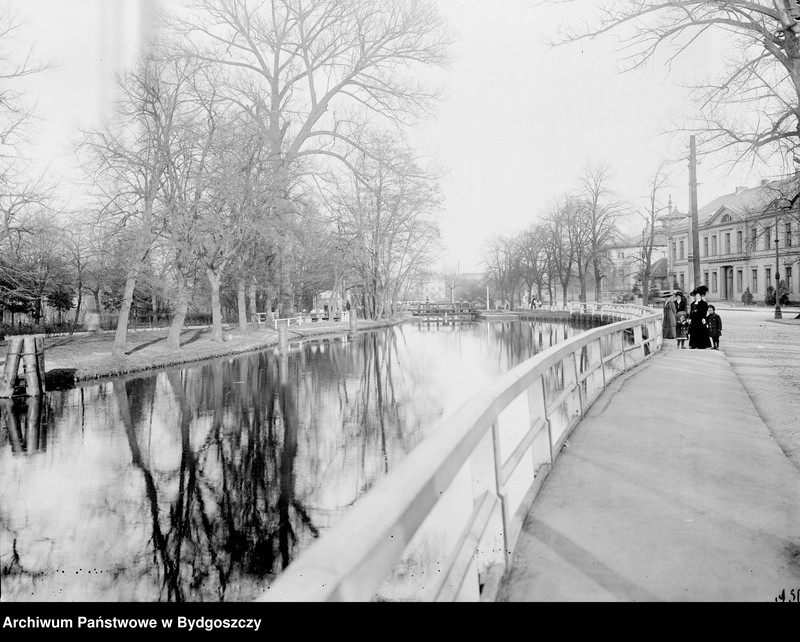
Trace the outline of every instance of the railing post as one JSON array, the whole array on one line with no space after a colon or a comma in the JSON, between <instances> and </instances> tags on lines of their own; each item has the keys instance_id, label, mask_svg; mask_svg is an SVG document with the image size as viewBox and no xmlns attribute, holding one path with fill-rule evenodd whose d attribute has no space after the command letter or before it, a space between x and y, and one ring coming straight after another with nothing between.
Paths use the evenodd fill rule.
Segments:
<instances>
[{"instance_id":1,"label":"railing post","mask_svg":"<svg viewBox=\"0 0 800 642\"><path fill-rule=\"evenodd\" d=\"M583 418L584 414L585 396L580 378L581 373L580 370L580 360L579 351L575 351L572 353L573 359L573 364L575 380L575 383L578 390L580 411L580 417Z\"/></svg>"},{"instance_id":2,"label":"railing post","mask_svg":"<svg viewBox=\"0 0 800 642\"><path fill-rule=\"evenodd\" d=\"M502 478L503 464L501 452L499 429L499 418L492 423L492 444L496 494L499 500L502 524L504 570L508 568L510 564L510 551L509 534L511 518L508 513L508 503L504 483Z\"/></svg>"},{"instance_id":3,"label":"railing post","mask_svg":"<svg viewBox=\"0 0 800 642\"><path fill-rule=\"evenodd\" d=\"M554 464L553 447L551 424L550 418L547 406L547 394L545 377L544 372L540 377L542 389L543 415L547 426L550 463L551 469Z\"/></svg>"}]
</instances>

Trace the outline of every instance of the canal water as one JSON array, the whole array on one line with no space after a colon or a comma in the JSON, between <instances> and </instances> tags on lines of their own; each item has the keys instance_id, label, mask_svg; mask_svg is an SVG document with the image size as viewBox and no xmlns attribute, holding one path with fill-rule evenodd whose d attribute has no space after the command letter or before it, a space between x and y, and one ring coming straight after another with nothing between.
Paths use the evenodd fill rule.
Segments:
<instances>
[{"instance_id":1,"label":"canal water","mask_svg":"<svg viewBox=\"0 0 800 642\"><path fill-rule=\"evenodd\" d=\"M287 356L273 349L150 374L90 384L36 398L1 400L0 467L0 598L4 601L247 601L261 593L269 582L449 415L502 372L586 328L560 320L457 323L408 323L346 337L292 343Z\"/></svg>"}]
</instances>

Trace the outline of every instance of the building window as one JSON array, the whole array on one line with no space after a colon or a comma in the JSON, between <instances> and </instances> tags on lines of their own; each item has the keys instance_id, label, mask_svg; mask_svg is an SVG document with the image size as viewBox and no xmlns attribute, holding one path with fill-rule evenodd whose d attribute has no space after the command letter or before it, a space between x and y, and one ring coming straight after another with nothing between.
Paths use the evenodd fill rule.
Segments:
<instances>
[{"instance_id":1,"label":"building window","mask_svg":"<svg viewBox=\"0 0 800 642\"><path fill-rule=\"evenodd\" d=\"M750 245L752 249L756 249L757 232L757 228L753 227L752 229L751 227L751 234Z\"/></svg>"},{"instance_id":2,"label":"building window","mask_svg":"<svg viewBox=\"0 0 800 642\"><path fill-rule=\"evenodd\" d=\"M704 235L703 240L703 256L708 256L709 254L709 248L708 237Z\"/></svg>"},{"instance_id":3,"label":"building window","mask_svg":"<svg viewBox=\"0 0 800 642\"><path fill-rule=\"evenodd\" d=\"M716 256L717 254L717 237L718 236L714 235L711 238L711 250L712 256Z\"/></svg>"},{"instance_id":4,"label":"building window","mask_svg":"<svg viewBox=\"0 0 800 642\"><path fill-rule=\"evenodd\" d=\"M673 261L676 260L677 256L677 243L673 241L672 246L672 257Z\"/></svg>"},{"instance_id":5,"label":"building window","mask_svg":"<svg viewBox=\"0 0 800 642\"><path fill-rule=\"evenodd\" d=\"M709 273L708 271L704 271L703 274L703 285L704 283L707 287L709 283Z\"/></svg>"},{"instance_id":6,"label":"building window","mask_svg":"<svg viewBox=\"0 0 800 642\"><path fill-rule=\"evenodd\" d=\"M772 227L768 226L765 228L764 241L764 249L768 251L771 247L771 228Z\"/></svg>"},{"instance_id":7,"label":"building window","mask_svg":"<svg viewBox=\"0 0 800 642\"><path fill-rule=\"evenodd\" d=\"M684 259L684 242L682 239L679 244L679 257L680 259Z\"/></svg>"},{"instance_id":8,"label":"building window","mask_svg":"<svg viewBox=\"0 0 800 642\"><path fill-rule=\"evenodd\" d=\"M792 273L792 268L788 266L784 269L786 269L786 281L787 287L789 292L793 292Z\"/></svg>"},{"instance_id":9,"label":"building window","mask_svg":"<svg viewBox=\"0 0 800 642\"><path fill-rule=\"evenodd\" d=\"M737 292L739 293L743 292L743 272L741 269L737 270Z\"/></svg>"},{"instance_id":10,"label":"building window","mask_svg":"<svg viewBox=\"0 0 800 642\"><path fill-rule=\"evenodd\" d=\"M682 271L679 275L679 279L680 289L683 290L685 289L685 275Z\"/></svg>"},{"instance_id":11,"label":"building window","mask_svg":"<svg viewBox=\"0 0 800 642\"><path fill-rule=\"evenodd\" d=\"M765 289L767 286L768 288L771 283L772 278L771 275L771 268L769 267L765 267Z\"/></svg>"},{"instance_id":12,"label":"building window","mask_svg":"<svg viewBox=\"0 0 800 642\"><path fill-rule=\"evenodd\" d=\"M752 278L751 291L754 293L758 292L758 270L753 268L752 273Z\"/></svg>"},{"instance_id":13,"label":"building window","mask_svg":"<svg viewBox=\"0 0 800 642\"><path fill-rule=\"evenodd\" d=\"M730 233L726 233L725 236L725 253L730 255L731 251L731 237Z\"/></svg>"},{"instance_id":14,"label":"building window","mask_svg":"<svg viewBox=\"0 0 800 642\"><path fill-rule=\"evenodd\" d=\"M717 292L718 288L718 273L716 272L712 272L711 277L712 277L711 286L711 291L715 293Z\"/></svg>"},{"instance_id":15,"label":"building window","mask_svg":"<svg viewBox=\"0 0 800 642\"><path fill-rule=\"evenodd\" d=\"M737 252L740 253L743 251L743 233L741 230L737 231Z\"/></svg>"},{"instance_id":16,"label":"building window","mask_svg":"<svg viewBox=\"0 0 800 642\"><path fill-rule=\"evenodd\" d=\"M785 247L792 247L791 230L791 222L787 222L785 225Z\"/></svg>"}]
</instances>

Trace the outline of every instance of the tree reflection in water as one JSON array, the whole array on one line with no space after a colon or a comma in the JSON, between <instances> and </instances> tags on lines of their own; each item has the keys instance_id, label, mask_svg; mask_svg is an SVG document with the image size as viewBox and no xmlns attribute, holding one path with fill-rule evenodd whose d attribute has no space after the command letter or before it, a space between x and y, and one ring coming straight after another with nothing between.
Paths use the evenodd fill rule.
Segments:
<instances>
[{"instance_id":1,"label":"tree reflection in water","mask_svg":"<svg viewBox=\"0 0 800 642\"><path fill-rule=\"evenodd\" d=\"M542 349L542 341L555 340L558 327L538 322L463 326L400 326L347 338L308 342L282 356L271 350L234 358L219 359L197 366L52 392L39 402L0 401L3 428L0 445L0 560L4 601L42 600L237 601L253 599L302 551L425 437L430 428L498 374Z\"/></svg>"}]
</instances>

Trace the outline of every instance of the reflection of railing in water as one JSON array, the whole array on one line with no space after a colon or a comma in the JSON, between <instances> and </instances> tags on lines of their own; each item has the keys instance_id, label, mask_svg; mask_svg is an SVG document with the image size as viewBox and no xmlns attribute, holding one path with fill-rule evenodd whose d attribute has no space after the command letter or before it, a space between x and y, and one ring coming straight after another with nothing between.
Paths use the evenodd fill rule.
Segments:
<instances>
[{"instance_id":1,"label":"reflection of railing in water","mask_svg":"<svg viewBox=\"0 0 800 642\"><path fill-rule=\"evenodd\" d=\"M336 601L395 600L450 601L494 599L499 584L508 570L523 521L572 430L609 382L655 353L661 346L661 314L631 306L630 318L587 331L550 348L507 372L449 417L394 470L363 497L327 532L281 574L262 599L270 601ZM444 551L432 551L444 539L449 540ZM614 306L620 314L626 306Z\"/></svg>"},{"instance_id":2,"label":"reflection of railing in water","mask_svg":"<svg viewBox=\"0 0 800 642\"><path fill-rule=\"evenodd\" d=\"M0 415L2 419L2 423L7 429L13 454L31 454L46 451L47 415L46 406L42 394L28 397L18 397L11 399L0 399Z\"/></svg>"}]
</instances>

